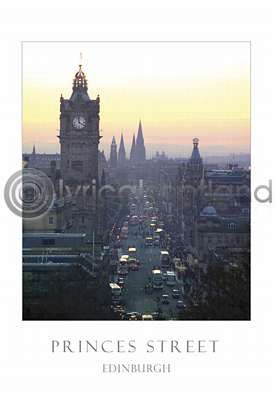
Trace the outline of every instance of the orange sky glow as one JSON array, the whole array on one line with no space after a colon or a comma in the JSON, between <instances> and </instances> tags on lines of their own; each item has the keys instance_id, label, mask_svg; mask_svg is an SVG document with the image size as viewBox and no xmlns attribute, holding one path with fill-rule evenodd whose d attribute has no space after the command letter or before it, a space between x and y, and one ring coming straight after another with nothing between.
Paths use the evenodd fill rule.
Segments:
<instances>
[{"instance_id":1,"label":"orange sky glow","mask_svg":"<svg viewBox=\"0 0 276 400\"><path fill-rule=\"evenodd\" d=\"M210 42L148 43L107 43L31 42L23 44L23 152L30 152L34 143L38 152L59 152L58 132L59 126L59 100L61 92L66 99L71 95L73 75L77 72L80 51L83 55L83 69L87 76L89 94L92 99L99 94L101 99L100 122L102 139L99 147L107 154L113 134L119 143L120 133L124 134L127 152L129 149L133 133L137 132L139 119L141 118L148 157L154 154L156 150L163 151L172 156L186 156L191 146L193 136L200 138L200 148L207 154L250 153L250 44L245 42L236 43Z\"/></svg>"}]
</instances>

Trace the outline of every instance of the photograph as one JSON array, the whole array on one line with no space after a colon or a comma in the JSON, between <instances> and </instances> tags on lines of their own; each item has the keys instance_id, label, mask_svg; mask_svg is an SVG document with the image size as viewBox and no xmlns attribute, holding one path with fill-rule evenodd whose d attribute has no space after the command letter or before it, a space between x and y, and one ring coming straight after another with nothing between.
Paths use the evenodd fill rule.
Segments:
<instances>
[{"instance_id":1,"label":"photograph","mask_svg":"<svg viewBox=\"0 0 276 400\"><path fill-rule=\"evenodd\" d=\"M198 41L146 42L132 41L96 42L22 41L22 269L22 320L77 321L251 321L250 253L251 201L251 45L249 41L209 42Z\"/></svg>"}]
</instances>

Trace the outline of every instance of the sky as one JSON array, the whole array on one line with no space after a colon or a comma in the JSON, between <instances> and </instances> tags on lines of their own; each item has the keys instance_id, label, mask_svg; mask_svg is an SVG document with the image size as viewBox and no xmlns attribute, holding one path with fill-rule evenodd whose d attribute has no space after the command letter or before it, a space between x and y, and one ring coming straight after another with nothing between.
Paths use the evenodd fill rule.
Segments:
<instances>
[{"instance_id":1,"label":"sky","mask_svg":"<svg viewBox=\"0 0 276 400\"><path fill-rule=\"evenodd\" d=\"M93 100L99 93L100 99L100 127L102 137L100 147L108 155L113 134L119 144L121 131L124 135L127 153L130 148L133 133L137 133L139 119L142 120L143 132L148 156L154 155L155 151L164 151L171 156L187 156L191 151L193 137L199 137L201 153L208 155L215 154L250 153L250 44L246 42L180 42L176 43L94 42L25 42L23 48L23 152L30 152L34 143L38 152L59 153L59 142L57 137L59 129L59 99L62 92L63 98L69 98L72 91L72 81L80 62L80 53L82 53L82 68L87 77L89 95Z\"/></svg>"}]
</instances>

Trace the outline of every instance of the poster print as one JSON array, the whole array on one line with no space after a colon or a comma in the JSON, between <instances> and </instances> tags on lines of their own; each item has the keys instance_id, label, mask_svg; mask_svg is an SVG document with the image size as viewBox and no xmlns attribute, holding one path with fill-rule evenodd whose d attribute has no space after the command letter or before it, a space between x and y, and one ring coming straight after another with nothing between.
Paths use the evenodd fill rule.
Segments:
<instances>
[{"instance_id":1,"label":"poster print","mask_svg":"<svg viewBox=\"0 0 276 400\"><path fill-rule=\"evenodd\" d=\"M180 320L250 320L250 42L196 42L156 43L92 42L88 43L52 42L27 42L22 45L23 83L23 304L23 320L125 320L129 321Z\"/></svg>"}]
</instances>

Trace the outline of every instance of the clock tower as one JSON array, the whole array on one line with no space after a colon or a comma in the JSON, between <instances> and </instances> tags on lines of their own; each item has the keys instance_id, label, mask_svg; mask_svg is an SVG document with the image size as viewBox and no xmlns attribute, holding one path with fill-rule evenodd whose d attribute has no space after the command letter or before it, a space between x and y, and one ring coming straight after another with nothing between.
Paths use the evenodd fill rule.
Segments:
<instances>
[{"instance_id":1,"label":"clock tower","mask_svg":"<svg viewBox=\"0 0 276 400\"><path fill-rule=\"evenodd\" d=\"M100 101L99 96L94 100L90 99L88 92L87 79L82 69L82 65L79 65L79 69L73 80L73 85L71 97L65 100L61 94L60 101L60 132L59 137L61 149L61 175L64 184L69 186L71 193L76 194L76 189L86 187L85 191L80 189L74 199L73 197L72 213L69 224L71 232L75 232L92 233L96 231L97 225L96 219L97 211L98 172L98 147L100 139L99 130L99 117Z\"/></svg>"},{"instance_id":2,"label":"clock tower","mask_svg":"<svg viewBox=\"0 0 276 400\"><path fill-rule=\"evenodd\" d=\"M61 94L60 103L60 136L59 136L61 147L61 174L65 183L91 183L92 178L98 180L98 146L100 138L99 133L99 105L100 101L99 96L94 100L89 99L86 76L82 70L82 65L79 65L79 70L75 75L73 82L73 90L70 99L64 99Z\"/></svg>"}]
</instances>

